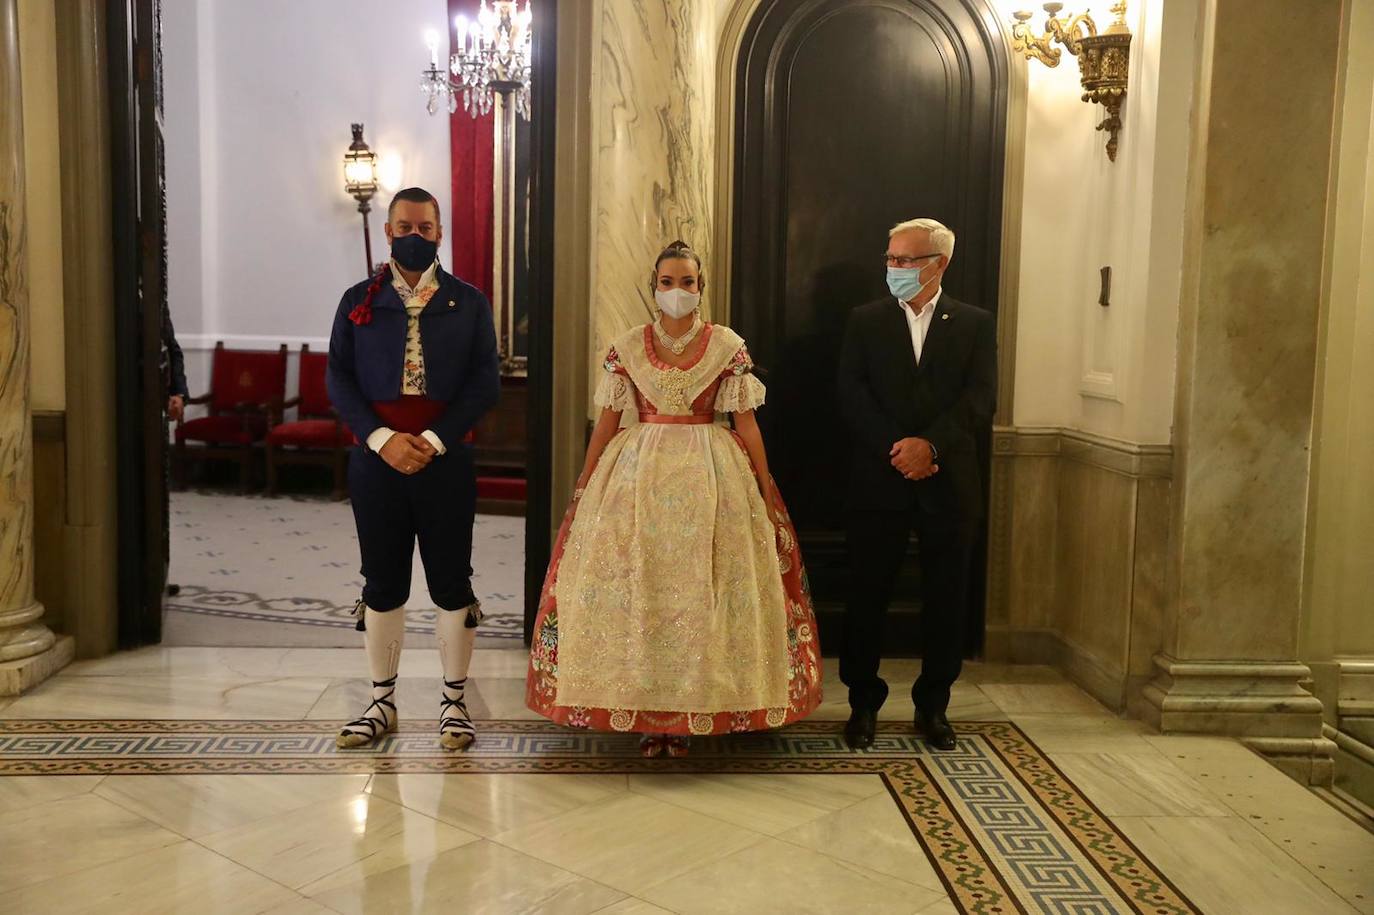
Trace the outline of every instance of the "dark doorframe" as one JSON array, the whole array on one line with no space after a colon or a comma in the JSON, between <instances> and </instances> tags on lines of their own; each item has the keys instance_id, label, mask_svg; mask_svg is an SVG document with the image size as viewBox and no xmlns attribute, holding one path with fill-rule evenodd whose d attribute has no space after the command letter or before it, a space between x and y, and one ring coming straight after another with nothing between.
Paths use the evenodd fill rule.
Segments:
<instances>
[{"instance_id":1,"label":"dark doorframe","mask_svg":"<svg viewBox=\"0 0 1374 915\"><path fill-rule=\"evenodd\" d=\"M108 70L110 110L111 187L116 371L116 487L118 507L118 645L124 649L161 641L161 598L166 579L167 536L165 459L166 441L162 400L166 387L160 364L162 311L166 306L166 223L161 50L161 0L116 0L107 6Z\"/></svg>"},{"instance_id":2,"label":"dark doorframe","mask_svg":"<svg viewBox=\"0 0 1374 915\"><path fill-rule=\"evenodd\" d=\"M887 294L878 260L890 224L915 216L935 216L954 228L960 239L943 287L951 295L997 314L1009 78L1004 43L982 0L762 0L744 30L735 67L731 283L732 320L749 342L754 359L769 372L770 404L759 414L775 475L787 499L802 542L827 652L834 652L848 586L843 524L848 443L833 387L838 347L849 309ZM895 597L889 635L906 652L918 646L919 574L914 541ZM967 648L976 654L982 647L986 536L977 547ZM990 440L980 442L985 488L988 484Z\"/></svg>"},{"instance_id":3,"label":"dark doorframe","mask_svg":"<svg viewBox=\"0 0 1374 915\"><path fill-rule=\"evenodd\" d=\"M162 597L166 582L167 534L163 395L166 387L159 368L161 312L166 293L165 187L163 151L160 35L160 0L114 0L108 18L112 175L112 232L114 254L119 597L118 636L121 649L161 641ZM549 469L552 459L554 183L555 164L556 0L532 0L536 27L533 40L530 136L529 280L528 457L525 544L525 638L528 642L551 549L552 496Z\"/></svg>"},{"instance_id":4,"label":"dark doorframe","mask_svg":"<svg viewBox=\"0 0 1374 915\"><path fill-rule=\"evenodd\" d=\"M530 222L528 236L530 276L527 441L527 496L525 542L525 582L524 641L529 644L545 573L551 555L553 372L553 309L555 130L557 17L556 0L532 0L535 29L532 41Z\"/></svg>"}]
</instances>

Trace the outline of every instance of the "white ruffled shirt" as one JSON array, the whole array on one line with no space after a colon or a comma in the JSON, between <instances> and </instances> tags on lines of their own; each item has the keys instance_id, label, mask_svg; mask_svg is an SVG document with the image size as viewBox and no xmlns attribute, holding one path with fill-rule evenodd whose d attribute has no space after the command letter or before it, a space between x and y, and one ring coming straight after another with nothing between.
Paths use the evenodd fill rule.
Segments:
<instances>
[{"instance_id":1,"label":"white ruffled shirt","mask_svg":"<svg viewBox=\"0 0 1374 915\"><path fill-rule=\"evenodd\" d=\"M407 283L393 258L391 262L392 282L407 311L407 331L402 380L402 395L423 395L425 391L423 353L421 345L419 316L438 287L437 275L437 260L422 274L413 288ZM370 450L378 453L396 432L392 429L381 425L368 436L366 443ZM435 449L440 456L446 453L446 447L436 433L427 429L420 433Z\"/></svg>"}]
</instances>

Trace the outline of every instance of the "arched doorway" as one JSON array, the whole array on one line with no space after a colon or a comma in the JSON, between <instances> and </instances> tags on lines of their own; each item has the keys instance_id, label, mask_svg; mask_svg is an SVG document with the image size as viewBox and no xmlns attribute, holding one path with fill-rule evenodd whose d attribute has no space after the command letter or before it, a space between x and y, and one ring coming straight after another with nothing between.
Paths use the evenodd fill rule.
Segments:
<instances>
[{"instance_id":1,"label":"arched doorway","mask_svg":"<svg viewBox=\"0 0 1374 915\"><path fill-rule=\"evenodd\" d=\"M938 217L958 233L958 250L944 284L951 295L998 313L1008 80L1004 39L989 23L997 21L978 0L762 0L743 33L735 77L731 268L731 321L750 342L755 361L768 373L769 407L761 415L774 472L800 530L824 631L835 633L846 589L843 523L848 443L834 391L836 357L848 310L885 294L880 256L890 224L918 215ZM893 626L914 632L918 576L912 560L898 590ZM982 612L971 621L969 648L981 647ZM978 608L982 606L984 562L974 572ZM901 645L915 645L909 633L901 633Z\"/></svg>"}]
</instances>

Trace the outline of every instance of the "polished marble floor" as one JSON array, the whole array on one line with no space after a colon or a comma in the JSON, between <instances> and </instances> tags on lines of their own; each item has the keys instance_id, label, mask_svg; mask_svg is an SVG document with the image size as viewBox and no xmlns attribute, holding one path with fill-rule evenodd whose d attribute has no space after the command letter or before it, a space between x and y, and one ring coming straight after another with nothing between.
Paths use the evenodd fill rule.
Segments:
<instances>
[{"instance_id":1,"label":"polished marble floor","mask_svg":"<svg viewBox=\"0 0 1374 915\"><path fill-rule=\"evenodd\" d=\"M959 911L877 774L363 774L306 775L85 775L0 776L0 913L349 912L693 913L718 912L950 913ZM1159 736L1137 722L1118 720L1050 669L974 664L957 688L950 717L968 722L1010 720L1202 911L1212 914L1374 912L1374 836L1239 745L1225 739ZM78 663L26 696L0 702L0 720L117 718L311 721L343 718L360 707L362 654L357 650L161 648ZM532 719L523 706L521 651L479 650L473 674L480 686L473 710L479 719ZM431 651L412 650L402 659L400 713L412 720L433 719L438 660ZM819 719L840 722L848 713L832 668ZM898 697L916 672L913 662L893 662L884 669ZM910 710L894 700L882 715L896 724Z\"/></svg>"}]
</instances>

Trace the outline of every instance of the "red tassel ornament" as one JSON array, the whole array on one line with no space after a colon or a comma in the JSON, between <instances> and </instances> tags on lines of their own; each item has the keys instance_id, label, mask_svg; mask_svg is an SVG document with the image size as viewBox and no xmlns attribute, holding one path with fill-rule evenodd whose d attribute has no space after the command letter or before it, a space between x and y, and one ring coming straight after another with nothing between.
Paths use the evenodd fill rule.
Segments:
<instances>
[{"instance_id":1,"label":"red tassel ornament","mask_svg":"<svg viewBox=\"0 0 1374 915\"><path fill-rule=\"evenodd\" d=\"M348 317L351 322L358 326L369 324L372 319L372 311L371 304L374 297L385 281L389 278L391 270L390 265L386 264L378 272L367 289L364 300L350 312Z\"/></svg>"}]
</instances>

